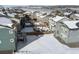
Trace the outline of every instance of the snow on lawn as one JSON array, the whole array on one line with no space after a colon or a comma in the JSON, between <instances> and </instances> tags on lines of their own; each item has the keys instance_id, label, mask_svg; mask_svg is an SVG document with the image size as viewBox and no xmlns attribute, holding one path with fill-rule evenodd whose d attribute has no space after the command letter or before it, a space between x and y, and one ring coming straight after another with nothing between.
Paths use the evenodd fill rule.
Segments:
<instances>
[{"instance_id":1,"label":"snow on lawn","mask_svg":"<svg viewBox=\"0 0 79 59\"><path fill-rule=\"evenodd\" d=\"M19 49L19 52L23 51L27 53L28 52L28 53L39 53L39 54L42 54L42 53L53 53L54 54L54 53L64 53L65 54L65 53L79 53L79 48L71 48L63 44L62 44L53 36L53 34L45 34L45 35L39 35L39 36L35 36L33 35L33 36L27 36L27 42L24 43L20 43L18 47L23 45L23 47ZM24 44L24 45L23 44ZM18 52L17 52L18 53Z\"/></svg>"}]
</instances>

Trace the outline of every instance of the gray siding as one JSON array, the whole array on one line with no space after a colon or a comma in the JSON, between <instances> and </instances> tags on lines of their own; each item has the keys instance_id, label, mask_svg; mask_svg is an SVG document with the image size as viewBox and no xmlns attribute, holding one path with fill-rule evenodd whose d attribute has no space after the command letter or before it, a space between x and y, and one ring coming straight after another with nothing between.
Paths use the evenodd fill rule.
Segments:
<instances>
[{"instance_id":1,"label":"gray siding","mask_svg":"<svg viewBox=\"0 0 79 59\"><path fill-rule=\"evenodd\" d=\"M71 30L69 35L69 39L68 42L70 43L74 43L79 42L79 30Z\"/></svg>"},{"instance_id":2,"label":"gray siding","mask_svg":"<svg viewBox=\"0 0 79 59\"><path fill-rule=\"evenodd\" d=\"M67 43L68 41L69 29L66 27L62 25L64 24L58 23L57 23L56 27L55 36L58 36L59 37Z\"/></svg>"}]
</instances>

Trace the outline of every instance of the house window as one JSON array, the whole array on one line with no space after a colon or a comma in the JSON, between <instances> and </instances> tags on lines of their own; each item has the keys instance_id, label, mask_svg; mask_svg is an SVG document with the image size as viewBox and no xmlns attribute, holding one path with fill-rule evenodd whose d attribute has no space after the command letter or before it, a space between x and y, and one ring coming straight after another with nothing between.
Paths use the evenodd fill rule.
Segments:
<instances>
[{"instance_id":1,"label":"house window","mask_svg":"<svg viewBox=\"0 0 79 59\"><path fill-rule=\"evenodd\" d=\"M63 26L61 26L61 30L66 33L68 32L67 28L66 28Z\"/></svg>"},{"instance_id":2,"label":"house window","mask_svg":"<svg viewBox=\"0 0 79 59\"><path fill-rule=\"evenodd\" d=\"M57 29L57 34L59 34L59 31Z\"/></svg>"},{"instance_id":3,"label":"house window","mask_svg":"<svg viewBox=\"0 0 79 59\"><path fill-rule=\"evenodd\" d=\"M67 39L67 35L66 35L62 33L60 33L61 38L63 39Z\"/></svg>"}]
</instances>

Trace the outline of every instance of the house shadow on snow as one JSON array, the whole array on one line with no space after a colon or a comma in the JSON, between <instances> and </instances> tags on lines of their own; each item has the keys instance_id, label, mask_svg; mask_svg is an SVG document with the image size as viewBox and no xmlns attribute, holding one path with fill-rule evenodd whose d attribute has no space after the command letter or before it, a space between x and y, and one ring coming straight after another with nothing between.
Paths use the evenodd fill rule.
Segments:
<instances>
[{"instance_id":1,"label":"house shadow on snow","mask_svg":"<svg viewBox=\"0 0 79 59\"><path fill-rule=\"evenodd\" d=\"M44 35L27 35L26 39L27 38L23 43L23 41L19 41L17 44L17 51L23 48L37 40L43 36Z\"/></svg>"},{"instance_id":2,"label":"house shadow on snow","mask_svg":"<svg viewBox=\"0 0 79 59\"><path fill-rule=\"evenodd\" d=\"M26 17L27 19L26 19L27 21L24 22L27 22L25 23L25 28L20 31L25 33L31 33L26 35L26 40L24 42L23 41L20 41L17 43L17 51L18 51L23 48L26 47L28 45L39 39L40 37L42 37L44 34L43 33L41 35L39 34L38 33L40 33L40 32L34 30L34 26L33 23L31 22L31 19L27 17ZM36 32L37 34L35 34ZM38 33L37 33L38 32Z\"/></svg>"}]
</instances>

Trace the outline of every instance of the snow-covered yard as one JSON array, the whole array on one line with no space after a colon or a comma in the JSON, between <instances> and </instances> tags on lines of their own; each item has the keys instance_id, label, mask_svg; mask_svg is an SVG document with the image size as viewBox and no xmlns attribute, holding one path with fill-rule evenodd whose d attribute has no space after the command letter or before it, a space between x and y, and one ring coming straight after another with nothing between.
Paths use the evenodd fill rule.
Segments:
<instances>
[{"instance_id":1,"label":"snow-covered yard","mask_svg":"<svg viewBox=\"0 0 79 59\"><path fill-rule=\"evenodd\" d=\"M21 42L18 43L18 52L16 52L16 54L20 53L24 53L23 54L25 53L36 54L49 54L47 53L52 54L56 54L61 53L65 54L70 53L79 53L79 48L71 48L59 42L53 35L54 34L44 34L46 35L33 36L35 35L31 36L33 35L27 36L27 41L25 43Z\"/></svg>"}]
</instances>

